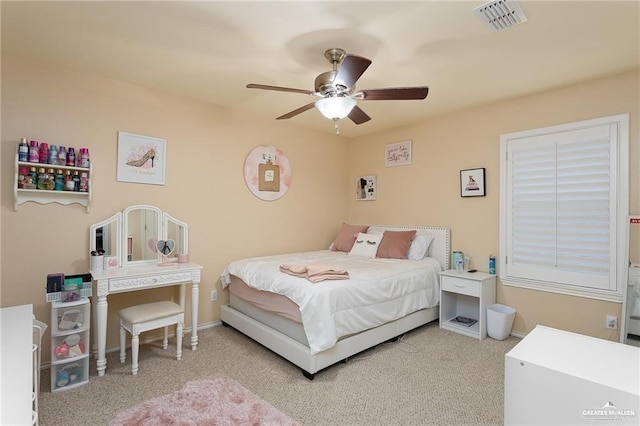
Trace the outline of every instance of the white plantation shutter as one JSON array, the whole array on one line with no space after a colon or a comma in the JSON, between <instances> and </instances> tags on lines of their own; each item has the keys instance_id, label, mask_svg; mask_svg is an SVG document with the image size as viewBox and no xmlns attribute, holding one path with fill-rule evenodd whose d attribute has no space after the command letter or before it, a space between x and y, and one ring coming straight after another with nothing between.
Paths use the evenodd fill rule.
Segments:
<instances>
[{"instance_id":1,"label":"white plantation shutter","mask_svg":"<svg viewBox=\"0 0 640 426\"><path fill-rule=\"evenodd\" d=\"M502 137L506 163L501 175L502 184L501 205L501 253L501 278L533 287L539 282L539 288L572 294L591 291L618 292L616 255L619 227L617 222L620 122L606 122L550 131L530 132L522 137ZM628 207L628 192L625 201Z\"/></svg>"}]
</instances>

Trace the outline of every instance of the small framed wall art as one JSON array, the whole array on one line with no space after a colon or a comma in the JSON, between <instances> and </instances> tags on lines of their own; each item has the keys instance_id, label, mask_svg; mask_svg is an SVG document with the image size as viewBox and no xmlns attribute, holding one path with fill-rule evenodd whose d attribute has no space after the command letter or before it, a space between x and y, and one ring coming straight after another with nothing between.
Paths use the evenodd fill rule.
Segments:
<instances>
[{"instance_id":1,"label":"small framed wall art","mask_svg":"<svg viewBox=\"0 0 640 426\"><path fill-rule=\"evenodd\" d=\"M356 200L376 200L376 175L369 175L367 176L360 176L356 178Z\"/></svg>"},{"instance_id":2,"label":"small framed wall art","mask_svg":"<svg viewBox=\"0 0 640 426\"><path fill-rule=\"evenodd\" d=\"M117 181L148 184L165 185L166 146L166 140L148 136L139 135L123 132L118 132Z\"/></svg>"},{"instance_id":3,"label":"small framed wall art","mask_svg":"<svg viewBox=\"0 0 640 426\"><path fill-rule=\"evenodd\" d=\"M460 170L460 191L462 197L469 197L484 196L486 195L485 188L485 168L478 168L474 169Z\"/></svg>"},{"instance_id":4,"label":"small framed wall art","mask_svg":"<svg viewBox=\"0 0 640 426\"><path fill-rule=\"evenodd\" d=\"M395 143L385 145L385 166L387 167L405 165L410 165L412 162L412 151L411 140Z\"/></svg>"}]
</instances>

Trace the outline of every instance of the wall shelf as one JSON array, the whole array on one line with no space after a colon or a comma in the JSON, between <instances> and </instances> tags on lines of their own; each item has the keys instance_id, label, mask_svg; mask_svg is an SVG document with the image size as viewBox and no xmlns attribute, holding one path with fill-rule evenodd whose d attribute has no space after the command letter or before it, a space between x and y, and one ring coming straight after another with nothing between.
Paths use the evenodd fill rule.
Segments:
<instances>
[{"instance_id":1,"label":"wall shelf","mask_svg":"<svg viewBox=\"0 0 640 426\"><path fill-rule=\"evenodd\" d=\"M18 161L18 156L16 153L14 180L14 211L18 211L18 206L27 202L34 202L43 205L53 203L57 203L62 205L79 204L85 207L88 214L90 210L92 187L91 183L92 179L92 167L84 168L85 167L66 166ZM86 172L88 173L88 188L87 192L64 191L18 188L19 173L20 167L52 168L56 170Z\"/></svg>"}]
</instances>

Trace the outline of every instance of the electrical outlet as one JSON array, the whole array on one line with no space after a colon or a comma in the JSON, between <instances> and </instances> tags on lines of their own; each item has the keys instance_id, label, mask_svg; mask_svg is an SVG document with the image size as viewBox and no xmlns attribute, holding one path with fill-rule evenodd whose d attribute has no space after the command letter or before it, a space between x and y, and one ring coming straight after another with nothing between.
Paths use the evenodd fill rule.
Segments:
<instances>
[{"instance_id":1,"label":"electrical outlet","mask_svg":"<svg viewBox=\"0 0 640 426\"><path fill-rule=\"evenodd\" d=\"M218 290L212 290L211 293L211 301L216 301L218 296L217 291Z\"/></svg>"},{"instance_id":2,"label":"electrical outlet","mask_svg":"<svg viewBox=\"0 0 640 426\"><path fill-rule=\"evenodd\" d=\"M606 328L616 330L618 327L618 318L615 316L611 315L607 315L606 318Z\"/></svg>"}]
</instances>

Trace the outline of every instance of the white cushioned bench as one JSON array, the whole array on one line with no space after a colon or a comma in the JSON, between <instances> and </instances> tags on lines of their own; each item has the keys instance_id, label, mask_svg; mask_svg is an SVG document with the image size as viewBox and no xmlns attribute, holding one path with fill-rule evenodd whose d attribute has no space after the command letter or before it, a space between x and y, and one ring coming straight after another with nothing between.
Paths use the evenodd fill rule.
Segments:
<instances>
[{"instance_id":1,"label":"white cushioned bench","mask_svg":"<svg viewBox=\"0 0 640 426\"><path fill-rule=\"evenodd\" d=\"M182 340L184 320L184 309L179 304L168 301L161 301L125 308L119 311L120 319L120 362L124 363L126 359L126 330L132 335L132 374L136 376L138 369L139 333L159 328L164 326L163 345L163 349L167 349L168 345L168 326L176 324L176 338L177 342L176 357L180 361L182 354Z\"/></svg>"}]
</instances>

